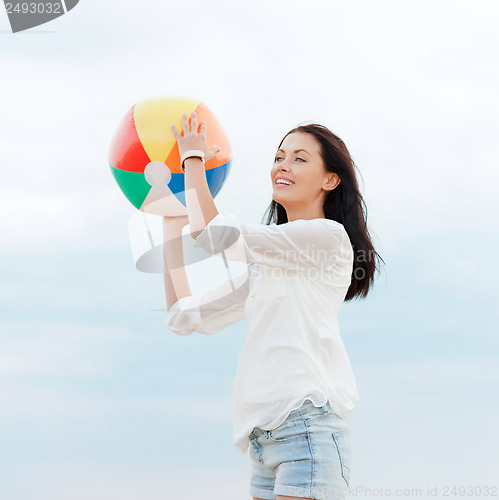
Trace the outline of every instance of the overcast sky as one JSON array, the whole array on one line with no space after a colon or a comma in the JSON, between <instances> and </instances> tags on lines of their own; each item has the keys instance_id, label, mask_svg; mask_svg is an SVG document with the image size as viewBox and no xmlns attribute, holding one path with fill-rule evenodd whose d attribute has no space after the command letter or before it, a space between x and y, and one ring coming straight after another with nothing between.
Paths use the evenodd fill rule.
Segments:
<instances>
[{"instance_id":1,"label":"overcast sky","mask_svg":"<svg viewBox=\"0 0 499 500\"><path fill-rule=\"evenodd\" d=\"M178 336L166 328L162 276L136 271L128 238L128 219L137 212L116 186L107 162L110 141L123 115L138 99L178 95L200 99L217 115L231 141L234 157L230 176L215 200L219 212L235 214L247 222L259 222L271 199L270 170L276 148L287 131L303 121L316 121L329 127L345 141L359 169L374 240L387 265L367 300L344 304L339 325L358 383L360 400L349 417L354 433L353 488L360 487L355 498L369 498L364 488L418 488L437 487L440 498L446 485L497 485L499 450L497 268L495 261L499 215L496 191L499 178L498 7L495 1L413 1L255 0L250 3L83 0L67 15L30 31L12 35L5 10L0 9L0 153L1 309L0 331L0 497L9 500L56 500L215 499L249 499L249 456L240 456L232 441L232 383L245 333L244 321L213 335ZM227 276L217 256L187 269L193 292Z\"/></svg>"}]
</instances>

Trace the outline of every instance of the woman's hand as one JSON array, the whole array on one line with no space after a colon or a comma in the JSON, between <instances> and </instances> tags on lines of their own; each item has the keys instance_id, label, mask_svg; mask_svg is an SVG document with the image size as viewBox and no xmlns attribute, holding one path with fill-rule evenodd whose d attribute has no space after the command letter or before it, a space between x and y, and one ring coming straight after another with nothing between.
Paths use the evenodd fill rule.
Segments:
<instances>
[{"instance_id":1,"label":"woman's hand","mask_svg":"<svg viewBox=\"0 0 499 500\"><path fill-rule=\"evenodd\" d=\"M193 111L191 114L191 127L190 129L186 112L183 115L183 126L184 136L182 136L174 124L171 125L172 130L178 145L180 158L183 154L183 153L189 150L199 150L203 151L205 156L204 159L205 163L213 159L214 155L223 149L217 146L208 151L206 135L206 122L202 120L199 133L196 113Z\"/></svg>"}]
</instances>

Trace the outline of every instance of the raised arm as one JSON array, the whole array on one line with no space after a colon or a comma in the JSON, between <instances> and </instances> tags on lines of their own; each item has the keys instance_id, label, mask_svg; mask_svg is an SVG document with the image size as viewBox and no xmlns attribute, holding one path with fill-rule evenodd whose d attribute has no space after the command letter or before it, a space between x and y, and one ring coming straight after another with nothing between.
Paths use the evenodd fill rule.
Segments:
<instances>
[{"instance_id":1,"label":"raised arm","mask_svg":"<svg viewBox=\"0 0 499 500\"><path fill-rule=\"evenodd\" d=\"M167 305L167 317L166 324L170 330L180 335L187 335L197 332L205 334L214 334L230 324L245 318L245 304L249 291L250 276L249 271L249 266L232 280L227 280L192 296L185 269L182 242L182 228L187 221L187 216L163 217L163 235L164 241L163 248L164 280Z\"/></svg>"},{"instance_id":2,"label":"raised arm","mask_svg":"<svg viewBox=\"0 0 499 500\"><path fill-rule=\"evenodd\" d=\"M250 287L251 266L247 266L245 270L237 275L233 279L222 282L193 295L183 297L170 308L167 314L167 325L169 329L180 335L188 335L196 332L204 334L214 334L227 326L245 318L245 306Z\"/></svg>"},{"instance_id":3,"label":"raised arm","mask_svg":"<svg viewBox=\"0 0 499 500\"><path fill-rule=\"evenodd\" d=\"M185 196L191 233L191 237L195 238L218 213L207 182L205 168L202 160L196 157L186 158L184 165L185 169ZM204 152L206 163L212 159L221 148L215 147L208 152L206 134L206 122L202 122L198 134L198 125L196 113L192 111L191 116L191 124L189 125L187 114L183 113L183 137L172 123L172 130L177 142L181 158L183 153L190 150L200 150Z\"/></svg>"},{"instance_id":4,"label":"raised arm","mask_svg":"<svg viewBox=\"0 0 499 500\"><path fill-rule=\"evenodd\" d=\"M251 262L273 267L288 269L313 270L313 275L318 275L315 271L319 270L326 274L329 280L342 284L350 284L353 260L353 250L346 232L342 225L329 219L297 220L278 225L249 224L241 222L235 214L218 214L196 239L195 246L200 247L213 254L218 254L224 251L224 256L230 260Z\"/></svg>"},{"instance_id":5,"label":"raised arm","mask_svg":"<svg viewBox=\"0 0 499 500\"><path fill-rule=\"evenodd\" d=\"M175 217L163 217L163 268L165 292L168 311L181 297L190 296L191 292L184 265L182 241L182 229L188 221L188 216L177 216Z\"/></svg>"}]
</instances>

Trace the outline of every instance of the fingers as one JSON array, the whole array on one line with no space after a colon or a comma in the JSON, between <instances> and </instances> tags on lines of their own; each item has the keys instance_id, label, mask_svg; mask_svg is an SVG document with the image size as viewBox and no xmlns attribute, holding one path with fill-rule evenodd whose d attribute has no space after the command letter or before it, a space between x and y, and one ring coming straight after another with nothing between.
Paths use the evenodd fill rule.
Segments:
<instances>
[{"instance_id":1,"label":"fingers","mask_svg":"<svg viewBox=\"0 0 499 500\"><path fill-rule=\"evenodd\" d=\"M195 112L193 112L195 111L191 112L191 132L197 134L198 130L197 116Z\"/></svg>"},{"instance_id":2,"label":"fingers","mask_svg":"<svg viewBox=\"0 0 499 500\"><path fill-rule=\"evenodd\" d=\"M183 113L182 118L184 137L189 133L196 135L198 134L198 125L197 116L194 110L191 114L191 124L189 128L188 115L185 113ZM176 124L171 124L171 128L174 136L177 140L182 137L181 133L178 130L175 125ZM199 135L202 135L206 137L207 125L205 121L202 121L200 126Z\"/></svg>"},{"instance_id":3,"label":"fingers","mask_svg":"<svg viewBox=\"0 0 499 500\"><path fill-rule=\"evenodd\" d=\"M205 157L205 163L209 162L210 161L215 157L218 152L222 151L222 148L216 146L211 149L210 150Z\"/></svg>"},{"instance_id":4,"label":"fingers","mask_svg":"<svg viewBox=\"0 0 499 500\"><path fill-rule=\"evenodd\" d=\"M179 132L176 127L175 124L171 124L172 131L174 136L177 140L181 137Z\"/></svg>"}]
</instances>

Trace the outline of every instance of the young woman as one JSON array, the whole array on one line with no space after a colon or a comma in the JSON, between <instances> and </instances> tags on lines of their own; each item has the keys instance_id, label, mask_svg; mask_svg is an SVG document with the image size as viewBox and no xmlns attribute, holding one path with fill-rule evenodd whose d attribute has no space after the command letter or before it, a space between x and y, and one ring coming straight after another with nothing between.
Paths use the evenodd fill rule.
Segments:
<instances>
[{"instance_id":1,"label":"young woman","mask_svg":"<svg viewBox=\"0 0 499 500\"><path fill-rule=\"evenodd\" d=\"M182 336L196 332L211 334L238 320L247 319L247 335L240 357L234 384L234 443L243 455L249 447L252 467L249 493L256 499L338 499L346 496L351 471L350 426L345 417L358 400L356 383L339 331L337 316L343 301L367 295L381 259L373 247L366 223L365 205L355 176L355 165L343 141L325 127L317 124L300 126L290 131L280 143L270 175L273 191L266 225L242 223L234 214L219 214L207 185L203 159L192 155L204 153L204 161L211 161L218 149L206 150L206 123L202 123L199 132L196 115L192 112L190 129L187 114L183 118L183 137L172 124L181 157L185 155L185 183L188 217L164 217L164 238L165 287L168 310L167 327ZM192 296L184 269L181 241L182 227L189 222L195 246L217 255L247 263L247 269L235 278Z\"/></svg>"}]
</instances>

